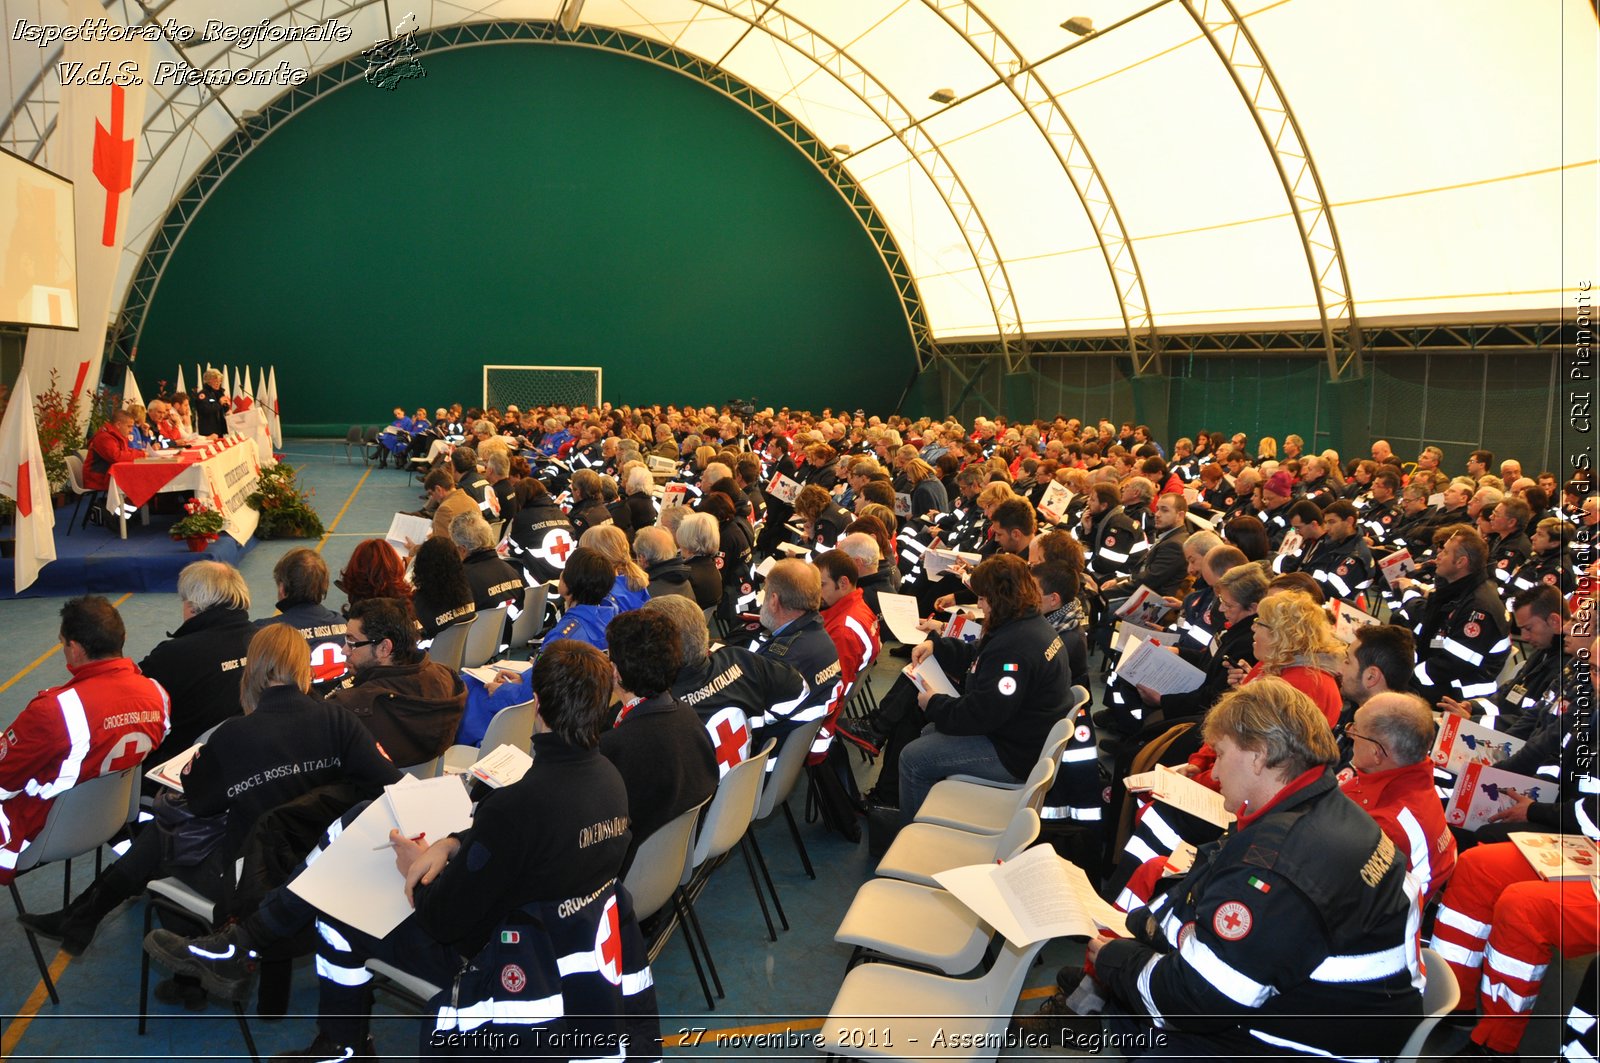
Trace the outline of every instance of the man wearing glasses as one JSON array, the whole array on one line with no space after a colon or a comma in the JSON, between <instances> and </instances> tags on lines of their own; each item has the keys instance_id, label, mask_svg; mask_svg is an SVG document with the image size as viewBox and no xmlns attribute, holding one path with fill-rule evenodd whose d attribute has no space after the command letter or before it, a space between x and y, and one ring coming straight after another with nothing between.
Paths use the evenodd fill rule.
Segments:
<instances>
[{"instance_id":1,"label":"man wearing glasses","mask_svg":"<svg viewBox=\"0 0 1600 1063\"><path fill-rule=\"evenodd\" d=\"M1435 726L1428 705L1416 695L1390 691L1375 695L1358 708L1344 735L1354 743L1350 767L1340 773L1340 789L1371 815L1385 833L1408 858L1408 868L1417 881L1425 904L1450 876L1456 862L1457 844L1446 824L1441 803L1434 789L1430 752Z\"/></svg>"},{"instance_id":2,"label":"man wearing glasses","mask_svg":"<svg viewBox=\"0 0 1600 1063\"><path fill-rule=\"evenodd\" d=\"M328 700L349 709L360 719L393 762L401 767L422 763L441 755L453 741L466 706L466 688L459 675L416 650L416 626L409 605L397 599L375 598L351 606L344 640L350 672L344 682L328 694Z\"/></svg>"}]
</instances>

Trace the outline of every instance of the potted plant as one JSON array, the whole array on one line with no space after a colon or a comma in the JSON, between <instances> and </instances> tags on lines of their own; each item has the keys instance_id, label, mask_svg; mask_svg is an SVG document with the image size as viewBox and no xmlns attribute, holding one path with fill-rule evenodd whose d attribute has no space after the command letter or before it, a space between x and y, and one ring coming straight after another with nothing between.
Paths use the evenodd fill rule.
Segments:
<instances>
[{"instance_id":1,"label":"potted plant","mask_svg":"<svg viewBox=\"0 0 1600 1063\"><path fill-rule=\"evenodd\" d=\"M217 540L227 521L221 510L197 498L191 498L184 505L184 516L172 526L170 533L172 539L186 541L191 552L202 552L208 544Z\"/></svg>"},{"instance_id":2,"label":"potted plant","mask_svg":"<svg viewBox=\"0 0 1600 1063\"><path fill-rule=\"evenodd\" d=\"M84 446L84 437L79 428L77 418L77 405L72 396L59 390L58 371L52 370L49 387L35 398L35 418L46 475L52 492L61 495L69 481L66 456Z\"/></svg>"},{"instance_id":3,"label":"potted plant","mask_svg":"<svg viewBox=\"0 0 1600 1063\"><path fill-rule=\"evenodd\" d=\"M262 539L285 538L320 538L324 532L322 521L309 502L313 491L299 489L294 468L284 462L262 469L256 491L247 497L246 503L261 513L256 535Z\"/></svg>"}]
</instances>

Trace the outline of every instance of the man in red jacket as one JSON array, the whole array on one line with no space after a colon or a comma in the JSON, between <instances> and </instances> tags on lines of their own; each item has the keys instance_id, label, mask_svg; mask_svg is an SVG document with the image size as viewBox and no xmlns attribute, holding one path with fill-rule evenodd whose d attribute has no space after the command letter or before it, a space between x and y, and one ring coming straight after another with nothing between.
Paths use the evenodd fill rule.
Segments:
<instances>
[{"instance_id":1,"label":"man in red jacket","mask_svg":"<svg viewBox=\"0 0 1600 1063\"><path fill-rule=\"evenodd\" d=\"M1446 825L1443 809L1433 785L1433 768L1430 752L1435 727L1427 703L1415 695L1390 691L1375 695L1359 707L1344 734L1354 742L1350 767L1340 774L1340 789L1373 817L1383 831L1408 858L1408 867L1419 883L1418 895L1425 905L1440 890L1454 869L1458 846Z\"/></svg>"},{"instance_id":2,"label":"man in red jacket","mask_svg":"<svg viewBox=\"0 0 1600 1063\"><path fill-rule=\"evenodd\" d=\"M821 577L822 618L825 629L837 648L840 665L841 694L832 706L812 748L808 763L821 763L833 738L835 722L860 673L871 666L880 652L878 618L867 604L858 582L860 577L854 559L838 549L822 554L815 562Z\"/></svg>"},{"instance_id":3,"label":"man in red jacket","mask_svg":"<svg viewBox=\"0 0 1600 1063\"><path fill-rule=\"evenodd\" d=\"M142 675L134 662L121 655L126 631L118 611L103 597L89 596L70 599L61 609L60 639L63 657L73 679L66 684L39 692L0 736L0 885L11 883L20 857L44 825L54 799L78 783L136 766L163 740L169 728L169 701L166 691L155 681Z\"/></svg>"},{"instance_id":4,"label":"man in red jacket","mask_svg":"<svg viewBox=\"0 0 1600 1063\"><path fill-rule=\"evenodd\" d=\"M110 466L118 462L135 460L141 454L130 446L129 437L134 420L131 414L126 411L118 411L110 417L91 439L83 471L84 486L89 490L102 491L108 487Z\"/></svg>"}]
</instances>

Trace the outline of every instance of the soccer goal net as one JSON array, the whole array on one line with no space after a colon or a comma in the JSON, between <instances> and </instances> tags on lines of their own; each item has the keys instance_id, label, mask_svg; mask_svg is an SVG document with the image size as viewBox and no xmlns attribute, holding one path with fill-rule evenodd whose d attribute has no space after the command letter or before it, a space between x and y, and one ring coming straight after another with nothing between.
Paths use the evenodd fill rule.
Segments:
<instances>
[{"instance_id":1,"label":"soccer goal net","mask_svg":"<svg viewBox=\"0 0 1600 1063\"><path fill-rule=\"evenodd\" d=\"M575 406L581 404L593 407L601 403L601 367L556 366L485 365L483 369L483 402L485 410L492 408L503 411L512 403L525 410L531 407L557 405Z\"/></svg>"}]
</instances>

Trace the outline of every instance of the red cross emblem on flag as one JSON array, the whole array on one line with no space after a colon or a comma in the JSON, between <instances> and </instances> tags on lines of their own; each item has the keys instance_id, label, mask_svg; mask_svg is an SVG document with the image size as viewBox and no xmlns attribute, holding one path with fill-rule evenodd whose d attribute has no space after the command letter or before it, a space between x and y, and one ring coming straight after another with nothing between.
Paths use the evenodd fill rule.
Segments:
<instances>
[{"instance_id":1,"label":"red cross emblem on flag","mask_svg":"<svg viewBox=\"0 0 1600 1063\"><path fill-rule=\"evenodd\" d=\"M613 895L607 901L598 926L595 947L596 968L599 974L613 985L620 985L622 978L622 947L618 899Z\"/></svg>"},{"instance_id":2,"label":"red cross emblem on flag","mask_svg":"<svg viewBox=\"0 0 1600 1063\"><path fill-rule=\"evenodd\" d=\"M109 130L96 119L92 171L106 193L102 239L103 246L114 247L119 202L122 193L130 188L134 157L134 140L123 136L124 126L125 90L121 85L111 85L110 90L110 126Z\"/></svg>"}]
</instances>

